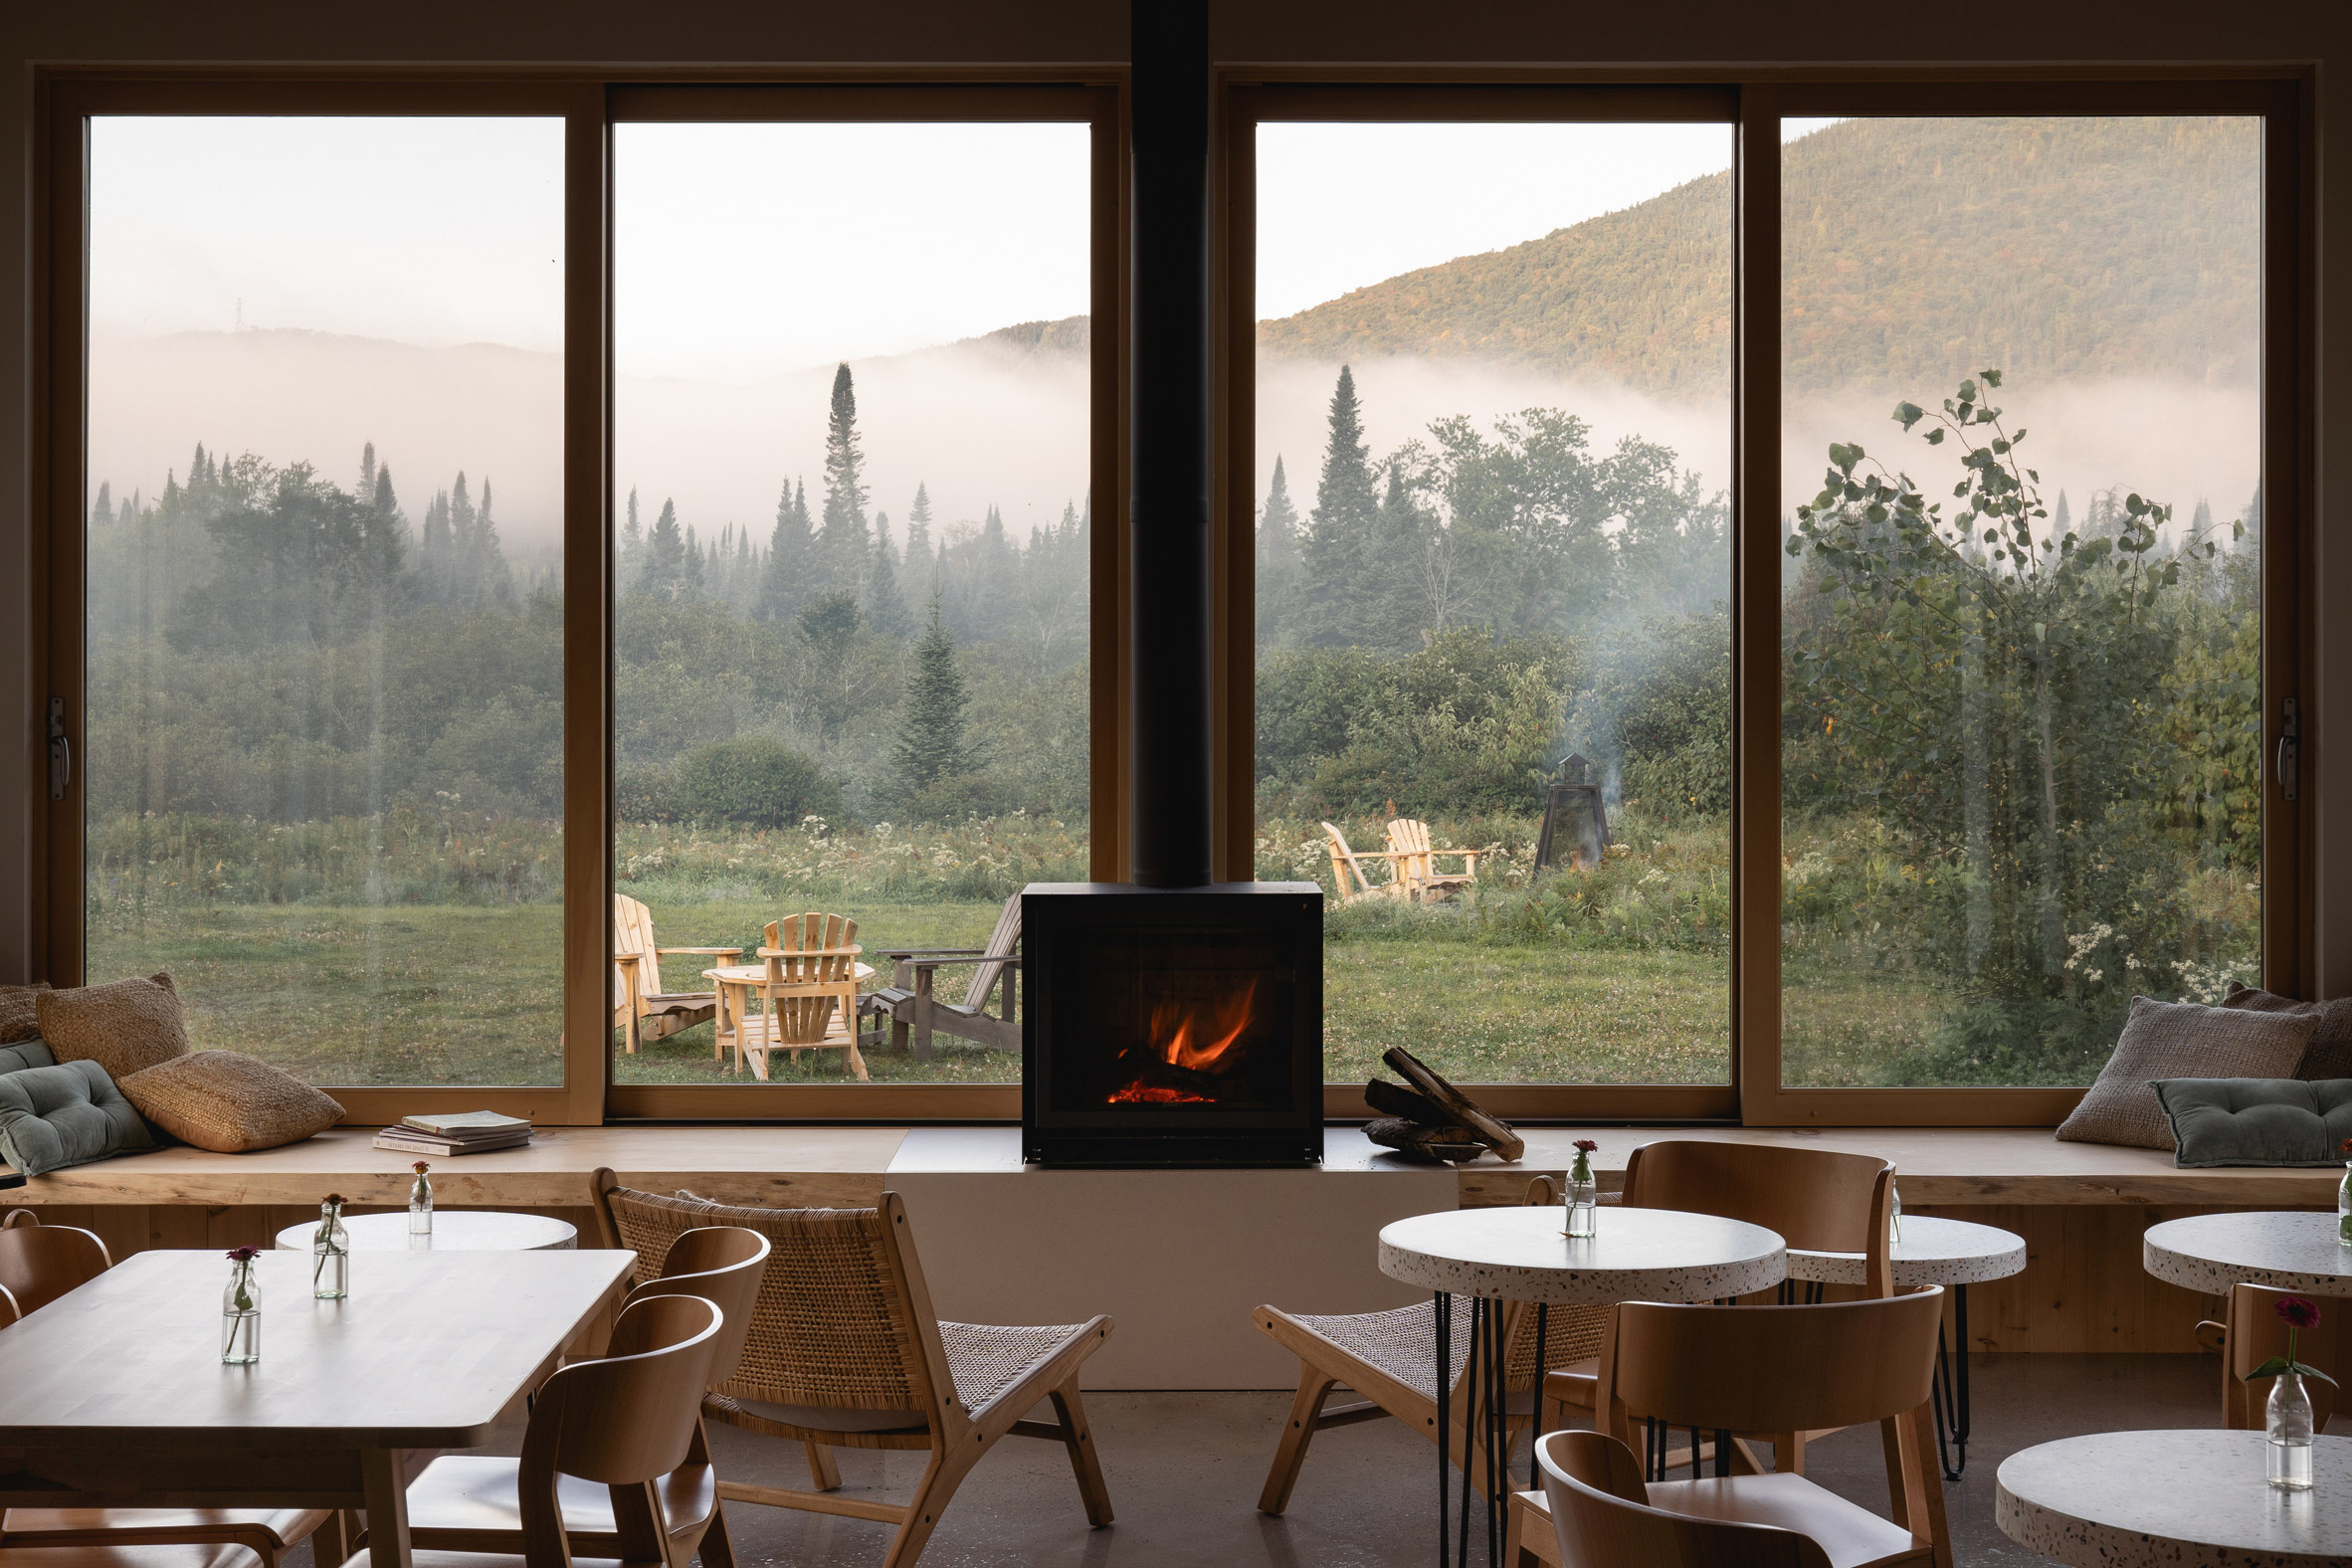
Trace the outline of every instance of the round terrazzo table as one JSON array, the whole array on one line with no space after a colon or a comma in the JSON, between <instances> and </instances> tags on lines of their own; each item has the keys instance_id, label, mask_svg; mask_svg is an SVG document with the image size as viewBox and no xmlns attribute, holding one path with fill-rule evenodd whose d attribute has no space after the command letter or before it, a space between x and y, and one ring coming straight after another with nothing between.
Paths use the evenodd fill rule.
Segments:
<instances>
[{"instance_id":1,"label":"round terrazzo table","mask_svg":"<svg viewBox=\"0 0 2352 1568\"><path fill-rule=\"evenodd\" d=\"M1507 1495L1506 1393L1498 1307L1503 1300L1537 1304L1537 1365L1543 1365L1544 1314L1550 1304L1606 1305L1628 1300L1703 1301L1770 1288L1786 1277L1788 1257L1780 1235L1743 1222L1673 1210L1604 1207L1596 1211L1597 1237L1571 1240L1564 1233L1564 1208L1546 1205L1446 1211L1395 1221L1379 1234L1379 1266L1386 1275L1433 1291L1436 1339L1440 1568L1446 1568L1457 1545L1468 1568L1470 1467L1464 1464L1460 1542L1450 1539L1448 1494L1453 1358L1451 1348L1453 1294L1470 1295L1470 1342L1462 1373L1468 1388L1464 1417L1473 1434L1484 1420L1486 1521L1490 1563L1501 1561L1503 1513L1493 1499ZM1535 1402L1536 1436L1540 1437L1541 1398Z\"/></svg>"},{"instance_id":2,"label":"round terrazzo table","mask_svg":"<svg viewBox=\"0 0 2352 1568\"><path fill-rule=\"evenodd\" d=\"M1933 1386L1939 1457L1947 1480L1961 1479L1971 1427L1967 1312L1967 1285L2007 1277L2026 1269L2027 1246L2018 1235L1992 1226L1921 1215L1900 1218L1890 1257L1892 1281L1898 1290L1940 1284L1952 1290L1957 1357L1948 1349L1939 1326L1938 1376ZM1790 1280L1861 1285L1864 1282L1863 1254L1791 1249L1787 1255Z\"/></svg>"},{"instance_id":3,"label":"round terrazzo table","mask_svg":"<svg viewBox=\"0 0 2352 1568\"><path fill-rule=\"evenodd\" d=\"M2352 1560L2352 1439L2319 1437L2314 1440L2314 1487L2292 1493L2269 1487L2264 1478L2264 1435L2257 1432L2196 1430L2116 1432L2065 1439L2015 1453L1999 1467L1994 1515L2000 1530L2022 1546L2076 1568L2313 1568Z\"/></svg>"},{"instance_id":4,"label":"round terrazzo table","mask_svg":"<svg viewBox=\"0 0 2352 1568\"><path fill-rule=\"evenodd\" d=\"M2158 1224L2144 1232L2143 1259L2146 1271L2159 1278L2206 1294L2227 1294L2235 1283L2246 1282L2309 1294L2352 1297L2352 1249L2338 1245L2336 1215L2327 1212L2277 1211L2194 1216Z\"/></svg>"},{"instance_id":5,"label":"round terrazzo table","mask_svg":"<svg viewBox=\"0 0 2352 1568\"><path fill-rule=\"evenodd\" d=\"M411 1237L406 1212L346 1216L343 1221L353 1252L424 1250L448 1252L573 1250L577 1248L577 1231L570 1223L541 1216L487 1210L437 1210L431 1235ZM279 1250L309 1251L318 1228L318 1221L307 1220L277 1233L276 1246Z\"/></svg>"}]
</instances>

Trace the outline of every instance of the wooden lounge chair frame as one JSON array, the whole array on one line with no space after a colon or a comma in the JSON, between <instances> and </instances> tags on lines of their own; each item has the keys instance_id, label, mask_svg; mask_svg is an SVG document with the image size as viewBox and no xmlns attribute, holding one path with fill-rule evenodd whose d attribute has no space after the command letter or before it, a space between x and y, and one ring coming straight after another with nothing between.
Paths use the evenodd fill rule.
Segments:
<instances>
[{"instance_id":1,"label":"wooden lounge chair frame","mask_svg":"<svg viewBox=\"0 0 2352 1568\"><path fill-rule=\"evenodd\" d=\"M844 1049L848 1068L859 1081L870 1080L870 1074L859 1048L859 1014L857 921L812 911L767 924L758 956L765 961L766 976L757 989L763 1009L733 1019L734 1072L739 1076L747 1059L757 1078L769 1078L769 1056L782 1050L796 1066L803 1051Z\"/></svg>"},{"instance_id":2,"label":"wooden lounge chair frame","mask_svg":"<svg viewBox=\"0 0 2352 1568\"><path fill-rule=\"evenodd\" d=\"M1009 1435L1061 1443L1067 1451L1090 1525L1107 1526L1113 1515L1078 1391L1079 1368L1114 1330L1108 1315L1066 1326L1006 1327L944 1323L935 1318L898 1194L886 1191L876 1209L774 1210L719 1205L685 1194L673 1198L622 1189L608 1169L593 1176L606 1245L637 1250L641 1277L651 1277L674 1234L697 1226L742 1226L764 1234L775 1247L738 1371L702 1401L705 1418L805 1446L816 1489L804 1490L720 1480L719 1497L897 1525L883 1568L911 1568L964 1476L997 1440ZM832 1494L842 1481L829 1452L835 1448L928 1451L930 1458L912 1499L903 1506ZM1025 1413L1051 1399L1057 1421L1030 1421Z\"/></svg>"},{"instance_id":3,"label":"wooden lounge chair frame","mask_svg":"<svg viewBox=\"0 0 2352 1568\"><path fill-rule=\"evenodd\" d=\"M1320 825L1325 835L1338 900L1343 903L1374 897L1403 897L1406 890L1402 879L1397 875L1396 857L1389 851L1357 852L1350 847L1342 830L1332 823L1324 820ZM1379 860L1388 862L1391 881L1378 884L1370 882L1361 865L1362 860Z\"/></svg>"},{"instance_id":4,"label":"wooden lounge chair frame","mask_svg":"<svg viewBox=\"0 0 2352 1568\"><path fill-rule=\"evenodd\" d=\"M666 955L717 956L725 963L741 957L740 947L657 947L650 912L643 902L624 894L615 894L613 927L614 993L613 1027L624 1030L626 1054L636 1054L643 1040L657 1040L713 1019L717 1005L715 992L665 993L659 960Z\"/></svg>"},{"instance_id":5,"label":"wooden lounge chair frame","mask_svg":"<svg viewBox=\"0 0 2352 1568\"><path fill-rule=\"evenodd\" d=\"M888 1020L891 1049L910 1053L915 1062L931 1061L934 1033L942 1033L995 1050L1018 1052L1024 1047L1018 1011L1018 979L1023 961L1017 951L1022 929L1021 894L1015 893L1005 904L984 949L906 949L884 950L893 965L891 983L866 996L859 1005L877 1024ZM934 990L936 973L941 967L975 965L963 999L953 1003L938 1000ZM1002 992L997 1014L987 1012L991 992Z\"/></svg>"},{"instance_id":6,"label":"wooden lounge chair frame","mask_svg":"<svg viewBox=\"0 0 2352 1568\"><path fill-rule=\"evenodd\" d=\"M1395 818L1386 827L1389 850L1401 895L1412 901L1435 901L1456 892L1475 889L1475 864L1482 850L1433 850L1427 823L1416 819ZM1462 873L1440 874L1434 864L1440 858L1459 858L1465 863Z\"/></svg>"}]
</instances>

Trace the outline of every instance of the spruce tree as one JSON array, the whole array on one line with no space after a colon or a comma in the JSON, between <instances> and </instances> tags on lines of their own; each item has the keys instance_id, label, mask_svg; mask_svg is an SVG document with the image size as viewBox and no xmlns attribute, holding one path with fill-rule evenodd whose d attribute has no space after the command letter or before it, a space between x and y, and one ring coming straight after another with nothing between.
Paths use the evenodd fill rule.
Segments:
<instances>
[{"instance_id":1,"label":"spruce tree","mask_svg":"<svg viewBox=\"0 0 2352 1568\"><path fill-rule=\"evenodd\" d=\"M625 521L619 534L619 559L616 564L616 582L624 585L622 591L629 592L628 585L634 584L642 573L644 540L639 511L639 496L637 488L633 485L627 498Z\"/></svg>"},{"instance_id":2,"label":"spruce tree","mask_svg":"<svg viewBox=\"0 0 2352 1568\"><path fill-rule=\"evenodd\" d=\"M680 599L692 600L702 598L706 580L705 559L693 527L689 524L686 530L686 545L683 559L679 593Z\"/></svg>"},{"instance_id":3,"label":"spruce tree","mask_svg":"<svg viewBox=\"0 0 2352 1568\"><path fill-rule=\"evenodd\" d=\"M876 518L876 549L867 598L867 619L877 632L894 639L905 637L913 631L914 625L900 586L895 550L890 535L886 513L878 512Z\"/></svg>"},{"instance_id":4,"label":"spruce tree","mask_svg":"<svg viewBox=\"0 0 2352 1568\"><path fill-rule=\"evenodd\" d=\"M1290 629L1296 614L1301 572L1297 514L1288 494L1283 459L1277 455L1257 537L1258 605L1259 634L1262 639L1274 638Z\"/></svg>"},{"instance_id":5,"label":"spruce tree","mask_svg":"<svg viewBox=\"0 0 2352 1568\"><path fill-rule=\"evenodd\" d=\"M925 484L919 482L908 515L908 524L904 555L905 566L909 574L928 575L934 579L927 585L934 593L937 589L935 560L932 554L931 530L932 508ZM919 592L925 585L918 580L911 585Z\"/></svg>"},{"instance_id":6,"label":"spruce tree","mask_svg":"<svg viewBox=\"0 0 2352 1568\"><path fill-rule=\"evenodd\" d=\"M355 493L363 499L372 497L375 488L376 456L372 441L364 443L360 484Z\"/></svg>"},{"instance_id":7,"label":"spruce tree","mask_svg":"<svg viewBox=\"0 0 2352 1568\"><path fill-rule=\"evenodd\" d=\"M788 480L782 488L758 598L758 614L763 620L780 621L795 615L806 601L812 543L805 501L805 483L801 488L801 498L796 505L793 486Z\"/></svg>"},{"instance_id":8,"label":"spruce tree","mask_svg":"<svg viewBox=\"0 0 2352 1568\"><path fill-rule=\"evenodd\" d=\"M968 695L956 661L954 645L942 623L939 596L932 595L927 629L915 647L893 756L898 794L910 797L943 779L963 772L970 761L964 738Z\"/></svg>"},{"instance_id":9,"label":"spruce tree","mask_svg":"<svg viewBox=\"0 0 2352 1568\"><path fill-rule=\"evenodd\" d=\"M93 509L92 518L94 525L103 525L113 522L113 510L110 498L110 487L108 482L101 481Z\"/></svg>"},{"instance_id":10,"label":"spruce tree","mask_svg":"<svg viewBox=\"0 0 2352 1568\"><path fill-rule=\"evenodd\" d=\"M1305 580L1304 622L1308 641L1328 645L1353 645L1366 628L1366 591L1376 586L1366 579L1379 506L1351 367L1341 366L1330 405L1327 446L1310 526L1300 548Z\"/></svg>"},{"instance_id":11,"label":"spruce tree","mask_svg":"<svg viewBox=\"0 0 2352 1568\"><path fill-rule=\"evenodd\" d=\"M662 510L647 539L644 563L636 591L661 599L676 599L683 583L685 566L685 540L677 518L674 500L666 497Z\"/></svg>"},{"instance_id":12,"label":"spruce tree","mask_svg":"<svg viewBox=\"0 0 2352 1568\"><path fill-rule=\"evenodd\" d=\"M422 597L430 603L446 603L451 552L450 499L447 491L438 491L426 509L417 563Z\"/></svg>"},{"instance_id":13,"label":"spruce tree","mask_svg":"<svg viewBox=\"0 0 2352 1568\"><path fill-rule=\"evenodd\" d=\"M826 441L824 517L817 543L819 587L826 592L863 593L872 550L867 514L868 492L862 482L863 459L857 426L854 382L847 362L838 365L831 398Z\"/></svg>"},{"instance_id":14,"label":"spruce tree","mask_svg":"<svg viewBox=\"0 0 2352 1568\"><path fill-rule=\"evenodd\" d=\"M510 605L515 597L513 580L492 515L491 482L486 474L483 482L482 498L475 525L473 559L468 563L473 602L481 604Z\"/></svg>"}]
</instances>

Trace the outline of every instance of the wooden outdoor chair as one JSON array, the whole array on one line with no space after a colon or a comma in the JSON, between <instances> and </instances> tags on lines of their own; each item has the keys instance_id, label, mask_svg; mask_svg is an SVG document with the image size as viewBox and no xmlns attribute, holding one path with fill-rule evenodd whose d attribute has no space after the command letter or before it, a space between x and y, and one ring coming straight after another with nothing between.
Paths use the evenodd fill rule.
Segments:
<instances>
[{"instance_id":1,"label":"wooden outdoor chair","mask_svg":"<svg viewBox=\"0 0 2352 1568\"><path fill-rule=\"evenodd\" d=\"M763 1236L737 1226L686 1230L672 1241L657 1275L639 1280L628 1294L628 1305L662 1295L697 1296L718 1308L722 1317L711 1347L705 1389L732 1378L748 1334L771 1247ZM466 1455L437 1457L408 1488L408 1505L414 1547L472 1552L518 1552L524 1550L518 1460ZM699 1554L704 1568L730 1568L734 1560L717 1497L715 1473L697 1403L694 1433L685 1461L656 1481L660 1520L679 1565ZM611 1490L566 1473L556 1478L563 1528L575 1554L609 1558L623 1551Z\"/></svg>"},{"instance_id":2,"label":"wooden outdoor chair","mask_svg":"<svg viewBox=\"0 0 2352 1568\"><path fill-rule=\"evenodd\" d=\"M1536 1447L1553 1536L1547 1562L1563 1561L1603 1568L1639 1564L1646 1568L1832 1568L1831 1560L1810 1537L1776 1526L1722 1521L1651 1506L1636 1457L1624 1444L1602 1433L1563 1432L1546 1435Z\"/></svg>"},{"instance_id":3,"label":"wooden outdoor chair","mask_svg":"<svg viewBox=\"0 0 2352 1568\"><path fill-rule=\"evenodd\" d=\"M721 1480L719 1497L897 1524L884 1568L911 1568L962 1479L998 1439L1008 1435L1061 1442L1069 1454L1089 1524L1108 1525L1112 1512L1079 1396L1078 1369L1113 1331L1107 1315L1067 1325L1008 1327L939 1322L934 1316L900 1199L886 1191L879 1209L779 1210L725 1206L684 1194L672 1198L620 1188L609 1170L595 1176L607 1244L635 1248L641 1261L661 1257L677 1232L701 1225L745 1226L766 1236L775 1247L737 1371L702 1402L705 1418L805 1446L816 1490L805 1491ZM925 1450L931 1456L911 1501L903 1506L830 1494L842 1484L830 1449ZM1024 1420L1034 1406L1051 1399L1057 1422Z\"/></svg>"},{"instance_id":4,"label":"wooden outdoor chair","mask_svg":"<svg viewBox=\"0 0 2352 1568\"><path fill-rule=\"evenodd\" d=\"M1864 1259L1865 1290L1873 1296L1892 1293L1889 1254L1895 1171L1891 1163L1868 1154L1696 1139L1666 1139L1638 1146L1629 1155L1620 1203L1625 1207L1673 1209L1744 1221L1777 1232L1792 1249L1862 1253ZM1568 1408L1593 1410L1599 1363L1594 1361L1549 1372L1544 1383L1545 1431L1565 1427Z\"/></svg>"},{"instance_id":5,"label":"wooden outdoor chair","mask_svg":"<svg viewBox=\"0 0 2352 1568\"><path fill-rule=\"evenodd\" d=\"M61 1568L70 1548L154 1551L193 1566L209 1552L253 1553L260 1568L276 1568L286 1555L331 1520L331 1510L304 1508L0 1508L0 1560L9 1548L36 1548L56 1553ZM16 1210L0 1226L0 1327L46 1305L109 1269L110 1255L98 1235L78 1228L43 1225L33 1210Z\"/></svg>"},{"instance_id":6,"label":"wooden outdoor chair","mask_svg":"<svg viewBox=\"0 0 2352 1568\"><path fill-rule=\"evenodd\" d=\"M1475 862L1482 852L1475 850L1433 850L1428 825L1420 820L1397 818L1387 822L1387 839L1398 885L1404 889L1403 896L1414 901L1434 901L1456 892L1475 888ZM1435 862L1440 858L1460 858L1465 866L1460 873L1438 873Z\"/></svg>"},{"instance_id":7,"label":"wooden outdoor chair","mask_svg":"<svg viewBox=\"0 0 2352 1568\"><path fill-rule=\"evenodd\" d=\"M1387 852L1364 852L1363 858L1389 861L1391 880L1378 885L1370 882L1355 851L1350 847L1341 829L1327 821L1320 824L1326 836L1339 902L1345 903L1378 896L1404 896L1404 883L1397 878L1395 858Z\"/></svg>"},{"instance_id":8,"label":"wooden outdoor chair","mask_svg":"<svg viewBox=\"0 0 2352 1568\"><path fill-rule=\"evenodd\" d=\"M2287 1327L2275 1314L2276 1302L2295 1293L2240 1281L2226 1296L2224 1320L2200 1322L2196 1337L2209 1348L2221 1351L2223 1426L2231 1430L2263 1430L2270 1383L2249 1384L2244 1378L2271 1357L2285 1355ZM2318 1326L2297 1332L2297 1359L2333 1376L2344 1376L2344 1307L2330 1301ZM2307 1379L2304 1386L2313 1408L2313 1431L2325 1429L2340 1391L2324 1381Z\"/></svg>"},{"instance_id":9,"label":"wooden outdoor chair","mask_svg":"<svg viewBox=\"0 0 2352 1568\"><path fill-rule=\"evenodd\" d=\"M707 955L729 962L741 956L740 947L657 947L650 913L644 903L624 894L614 895L613 945L614 951L613 1027L624 1030L627 1054L637 1053L641 1040L657 1040L712 1019L718 1003L714 991L672 993L666 992L659 962L664 955Z\"/></svg>"},{"instance_id":10,"label":"wooden outdoor chair","mask_svg":"<svg viewBox=\"0 0 2352 1568\"><path fill-rule=\"evenodd\" d=\"M1596 1430L1621 1444L1623 1453L1545 1439L1556 1463L1575 1475L1578 1458L1606 1457L1607 1471L1588 1470L1576 1478L1638 1504L1686 1517L1795 1531L1816 1543L1832 1568L1879 1568L1902 1563L1953 1564L1931 1403L1944 1290L1934 1285L1907 1294L1812 1305L1730 1306L1628 1302L1607 1309ZM1771 1438L1780 1460L1771 1472L1730 1474L1720 1450L1714 1477L1645 1481L1631 1451L1637 1417L1677 1428ZM1882 1517L1805 1478L1803 1433L1873 1423L1881 1426L1889 1490L1889 1518ZM1514 1497L1505 1560L1512 1568L1596 1562L1554 1526L1547 1488Z\"/></svg>"},{"instance_id":11,"label":"wooden outdoor chair","mask_svg":"<svg viewBox=\"0 0 2352 1568\"><path fill-rule=\"evenodd\" d=\"M767 924L758 954L765 962L765 977L755 985L731 986L745 1002L758 996L761 1012L739 1006L730 1030L722 1016L720 1047L733 1044L735 1073L739 1076L747 1059L755 1076L763 1081L770 1077L770 1056L782 1050L796 1067L805 1050L845 1050L847 1066L859 1081L871 1079L858 1041L860 945L856 944L857 921L812 911Z\"/></svg>"},{"instance_id":12,"label":"wooden outdoor chair","mask_svg":"<svg viewBox=\"0 0 2352 1568\"><path fill-rule=\"evenodd\" d=\"M567 1364L536 1391L515 1472L520 1524L513 1547L415 1550L416 1568L540 1568L574 1562L593 1553L629 1568L686 1568L701 1539L695 1531L681 1532L665 1510L666 1489L689 1460L699 1432L698 1405L723 1321L720 1309L700 1296L673 1295L631 1300L619 1314L607 1356ZM574 1499L601 1488L615 1528L601 1546L571 1527ZM364 1550L348 1558L346 1568L366 1568L369 1554Z\"/></svg>"},{"instance_id":13,"label":"wooden outdoor chair","mask_svg":"<svg viewBox=\"0 0 2352 1568\"><path fill-rule=\"evenodd\" d=\"M1017 1052L1023 1049L1017 1001L1022 919L1021 894L1008 898L984 949L897 949L884 952L893 964L891 983L868 995L860 1005L877 1024L888 1019L892 1050L911 1051L914 1062L930 1061L934 1033L943 1033L990 1049ZM935 995L935 976L941 968L972 964L972 975L960 1002L945 1002ZM991 993L1002 987L1000 1012L992 1015L987 1010Z\"/></svg>"},{"instance_id":14,"label":"wooden outdoor chair","mask_svg":"<svg viewBox=\"0 0 2352 1568\"><path fill-rule=\"evenodd\" d=\"M1259 1500L1262 1513L1283 1513L1315 1433L1393 1415L1434 1443L1436 1439L1435 1316L1433 1305L1424 1303L1377 1312L1326 1316L1297 1315L1264 1305L1253 1316L1259 1328L1301 1359L1298 1388ZM1584 1362L1597 1355L1605 1311L1600 1307L1558 1306L1546 1311L1542 1335L1545 1361L1552 1367ZM1521 1303L1503 1303L1503 1328L1508 1388L1524 1397L1536 1385L1537 1312ZM1456 1296L1450 1333L1455 1366L1450 1389L1452 1461L1459 1466L1471 1440L1465 1412L1468 1393L1469 1299ZM1549 1177L1531 1181L1525 1200L1528 1205L1557 1204L1560 1196ZM1327 1411L1323 1405L1335 1386L1343 1384L1363 1401ZM1512 1433L1528 1425L1524 1409L1505 1418ZM1482 1462L1473 1465L1473 1473L1483 1476Z\"/></svg>"}]
</instances>

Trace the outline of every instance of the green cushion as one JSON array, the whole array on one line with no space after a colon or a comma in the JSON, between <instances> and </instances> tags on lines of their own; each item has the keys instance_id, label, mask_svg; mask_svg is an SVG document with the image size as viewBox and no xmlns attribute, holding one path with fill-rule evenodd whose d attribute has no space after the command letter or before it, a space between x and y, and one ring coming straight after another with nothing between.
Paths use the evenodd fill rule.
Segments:
<instances>
[{"instance_id":1,"label":"green cushion","mask_svg":"<svg viewBox=\"0 0 2352 1568\"><path fill-rule=\"evenodd\" d=\"M55 1058L45 1042L36 1038L0 1046L0 1074L8 1074L35 1068L56 1066Z\"/></svg>"},{"instance_id":2,"label":"green cushion","mask_svg":"<svg viewBox=\"0 0 2352 1568\"><path fill-rule=\"evenodd\" d=\"M150 1131L100 1066L84 1061L0 1074L0 1159L29 1177L121 1153L147 1151L156 1146Z\"/></svg>"},{"instance_id":3,"label":"green cushion","mask_svg":"<svg viewBox=\"0 0 2352 1568\"><path fill-rule=\"evenodd\" d=\"M2332 1166L2345 1161L2340 1142L2352 1134L2352 1078L2312 1081L2286 1078L2172 1078L2151 1082L2173 1130L2177 1145L2176 1164L2182 1168L2232 1166Z\"/></svg>"}]
</instances>

